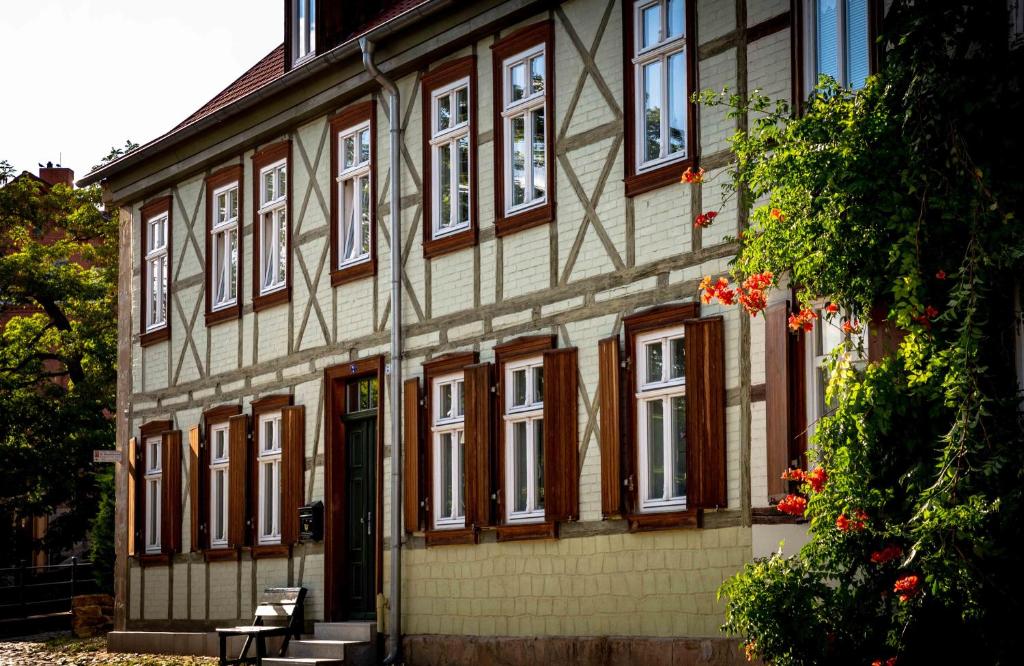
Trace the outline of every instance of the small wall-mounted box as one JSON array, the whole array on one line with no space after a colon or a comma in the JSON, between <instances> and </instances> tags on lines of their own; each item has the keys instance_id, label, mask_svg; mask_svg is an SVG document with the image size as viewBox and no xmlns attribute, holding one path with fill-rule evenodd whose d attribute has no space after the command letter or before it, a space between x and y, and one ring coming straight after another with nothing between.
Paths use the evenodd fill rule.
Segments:
<instances>
[{"instance_id":1,"label":"small wall-mounted box","mask_svg":"<svg viewBox=\"0 0 1024 666\"><path fill-rule=\"evenodd\" d=\"M323 538L323 523L324 507L322 501L317 501L310 504L299 507L299 537L301 542L321 541Z\"/></svg>"}]
</instances>

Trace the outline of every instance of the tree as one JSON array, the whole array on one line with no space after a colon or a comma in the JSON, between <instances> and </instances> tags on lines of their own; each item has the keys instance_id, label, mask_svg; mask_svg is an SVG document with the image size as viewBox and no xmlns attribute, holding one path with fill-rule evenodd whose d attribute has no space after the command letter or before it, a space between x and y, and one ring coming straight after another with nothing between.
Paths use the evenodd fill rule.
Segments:
<instances>
[{"instance_id":1,"label":"tree","mask_svg":"<svg viewBox=\"0 0 1024 666\"><path fill-rule=\"evenodd\" d=\"M25 173L0 188L0 310L4 321L0 327L0 510L6 516L51 515L59 506L64 512L50 523L43 547L58 552L83 538L97 505L97 487L92 471L91 450L113 447L116 379L117 222L102 211L99 187L75 190L62 185L49 186ZM15 539L0 537L0 559L11 559ZM2 521L7 530L12 520Z\"/></svg>"},{"instance_id":2,"label":"tree","mask_svg":"<svg viewBox=\"0 0 1024 666\"><path fill-rule=\"evenodd\" d=\"M706 278L703 298L741 304L755 317L764 307L765 294L787 276L802 304L790 317L791 328L806 330L828 323L842 327L849 337L829 362L831 411L816 424L811 446L815 471L789 470L796 489L778 509L810 519L811 541L794 557L773 556L749 565L720 589L728 604L724 629L742 637L749 654L772 664L1017 663L1016 624L1022 613L1024 451L1014 359L1015 290L1024 257L1024 230L1020 226L1024 57L1008 48L1006 2L895 1L884 22L884 65L862 90L851 93L824 79L800 116L756 94L749 99L704 93L701 100L751 114L751 130L732 139L737 158L732 191L753 212L731 272L741 286ZM899 346L879 363L857 363L859 332L868 325L899 330ZM815 318L810 304L827 303L825 321Z\"/></svg>"}]
</instances>

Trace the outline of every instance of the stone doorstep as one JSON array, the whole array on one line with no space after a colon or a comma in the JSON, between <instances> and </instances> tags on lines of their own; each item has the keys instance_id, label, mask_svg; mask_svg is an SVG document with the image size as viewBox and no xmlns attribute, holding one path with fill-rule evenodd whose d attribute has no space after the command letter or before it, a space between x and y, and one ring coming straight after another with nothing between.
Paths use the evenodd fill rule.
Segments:
<instances>
[{"instance_id":1,"label":"stone doorstep","mask_svg":"<svg viewBox=\"0 0 1024 666\"><path fill-rule=\"evenodd\" d=\"M343 666L344 662L339 659L307 658L290 657L278 658L265 658L261 661L263 666Z\"/></svg>"},{"instance_id":2,"label":"stone doorstep","mask_svg":"<svg viewBox=\"0 0 1024 666\"><path fill-rule=\"evenodd\" d=\"M146 631L116 631L108 633L108 651L122 653L139 653L193 656L219 656L219 640L216 632L168 632ZM245 640L245 636L234 636L227 639L227 653L236 655L240 652ZM283 637L271 637L266 640L268 654L276 654L280 648ZM249 651L251 655L255 655L255 640Z\"/></svg>"}]
</instances>

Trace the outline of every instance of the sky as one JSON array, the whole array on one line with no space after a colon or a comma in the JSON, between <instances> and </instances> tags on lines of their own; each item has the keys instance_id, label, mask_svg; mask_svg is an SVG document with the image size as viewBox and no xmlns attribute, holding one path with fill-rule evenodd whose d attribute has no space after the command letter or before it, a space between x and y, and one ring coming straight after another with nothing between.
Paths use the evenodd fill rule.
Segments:
<instances>
[{"instance_id":1,"label":"sky","mask_svg":"<svg viewBox=\"0 0 1024 666\"><path fill-rule=\"evenodd\" d=\"M0 11L0 42L4 62L0 69L0 159L10 162L18 171L38 172L38 163L55 162L74 169L76 179L82 177L115 146L123 146L127 139L143 144L172 129L283 41L283 7L280 0L181 0L158 2L151 0L2 0Z\"/></svg>"}]
</instances>

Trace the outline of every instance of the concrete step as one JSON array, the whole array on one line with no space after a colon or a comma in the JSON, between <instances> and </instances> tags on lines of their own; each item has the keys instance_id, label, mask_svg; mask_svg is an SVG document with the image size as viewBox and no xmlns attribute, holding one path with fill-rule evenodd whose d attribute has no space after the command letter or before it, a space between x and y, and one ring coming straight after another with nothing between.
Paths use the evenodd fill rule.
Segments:
<instances>
[{"instance_id":1,"label":"concrete step","mask_svg":"<svg viewBox=\"0 0 1024 666\"><path fill-rule=\"evenodd\" d=\"M262 659L262 666L344 666L344 662L340 659L305 658L291 657L267 657Z\"/></svg>"},{"instance_id":2,"label":"concrete step","mask_svg":"<svg viewBox=\"0 0 1024 666\"><path fill-rule=\"evenodd\" d=\"M358 641L330 640L325 639L305 638L301 640L292 640L289 644L287 651L288 656L307 658L344 659L347 645L358 645L364 642Z\"/></svg>"},{"instance_id":3,"label":"concrete step","mask_svg":"<svg viewBox=\"0 0 1024 666\"><path fill-rule=\"evenodd\" d=\"M360 641L373 642L376 638L376 622L370 621L350 621L346 622L318 622L314 624L314 638L324 640Z\"/></svg>"}]
</instances>

